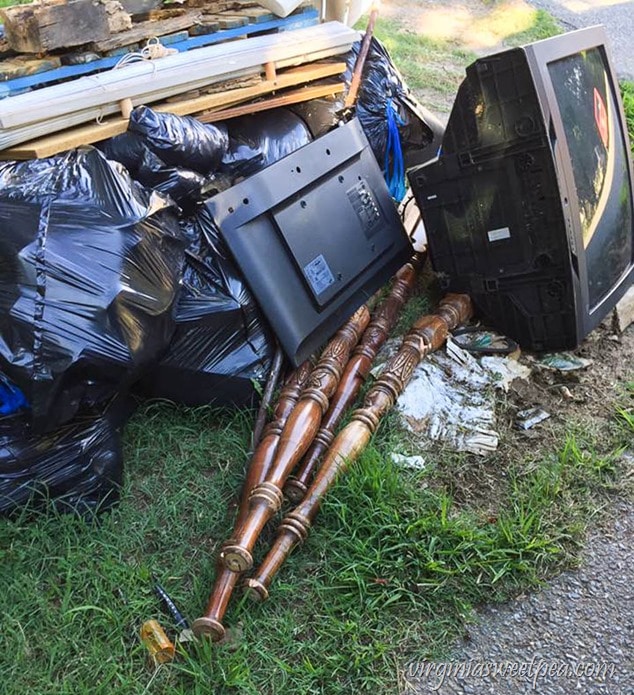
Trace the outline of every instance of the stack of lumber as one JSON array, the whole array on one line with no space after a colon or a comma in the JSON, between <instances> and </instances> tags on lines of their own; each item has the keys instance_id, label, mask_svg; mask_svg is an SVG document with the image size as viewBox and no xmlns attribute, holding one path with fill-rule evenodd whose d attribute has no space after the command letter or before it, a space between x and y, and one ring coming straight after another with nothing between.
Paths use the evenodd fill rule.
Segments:
<instances>
[{"instance_id":1,"label":"stack of lumber","mask_svg":"<svg viewBox=\"0 0 634 695\"><path fill-rule=\"evenodd\" d=\"M289 17L282 19L250 0L185 0L185 6L174 3L139 13L141 9L158 5L158 0L124 0L125 6L135 13L131 15L118 0L46 0L37 3L0 9L0 19L4 17L6 38L0 41L0 97L10 96L51 83L113 68L124 54L141 51L149 40L159 40L161 44L182 52L207 45L264 32L285 31L318 24L318 11L310 5L302 5Z\"/></svg>"},{"instance_id":2,"label":"stack of lumber","mask_svg":"<svg viewBox=\"0 0 634 695\"><path fill-rule=\"evenodd\" d=\"M238 80L221 84L221 90L176 101L167 101L153 107L157 111L185 116L195 114L201 122L212 122L269 109L340 93L345 88L341 82L330 82L323 84L309 84L322 78L340 75L346 68L346 63L329 61L311 63L277 72L272 78L257 74L248 86L235 86L240 84ZM35 139L14 147L0 151L0 160L23 160L47 157L77 147L98 142L126 131L128 126L128 117L118 116ZM274 97L252 103L252 99L275 93Z\"/></svg>"},{"instance_id":3,"label":"stack of lumber","mask_svg":"<svg viewBox=\"0 0 634 695\"><path fill-rule=\"evenodd\" d=\"M341 76L346 64L331 57L346 54L358 37L357 32L338 22L329 22L276 33L256 33L241 39L171 51L145 60L137 56L117 57L118 64L110 69L49 85L44 83L39 89L0 99L0 159L26 159L49 156L81 145L95 143L126 130L131 109L142 104L152 105L155 110L184 115L194 115L204 123L339 93L345 88ZM191 7L166 10L151 7L157 0L125 0L126 6L134 11L145 7L140 25L183 19L213 1L218 8L219 0L186 0ZM21 29L7 27L7 39L24 47L57 46L60 27L42 24L43 15L39 15L37 32L25 18ZM269 18L264 9L244 7L246 0L222 0L223 6L261 27L267 22L258 22L258 17ZM100 22L81 36L90 37L94 48L110 48L117 35L97 40ZM61 0L53 0L58 3L43 8L50 10L61 7L84 6L84 0L65 3ZM120 16L124 9L120 3L108 0L116 5ZM121 30L120 35L129 35L133 28ZM90 0L94 4L106 7L102 0ZM174 14L167 20L152 17L164 18L168 12ZM125 24L118 16L118 26Z\"/></svg>"}]
</instances>

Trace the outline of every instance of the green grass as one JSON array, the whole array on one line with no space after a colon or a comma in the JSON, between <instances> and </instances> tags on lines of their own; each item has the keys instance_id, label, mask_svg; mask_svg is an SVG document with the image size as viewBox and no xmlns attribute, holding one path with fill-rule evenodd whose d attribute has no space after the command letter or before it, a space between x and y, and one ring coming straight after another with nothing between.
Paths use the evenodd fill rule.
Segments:
<instances>
[{"instance_id":1,"label":"green grass","mask_svg":"<svg viewBox=\"0 0 634 695\"><path fill-rule=\"evenodd\" d=\"M455 93L464 76L464 68L477 58L477 54L454 41L435 40L420 34L396 20L379 17L376 22L374 34L384 44L393 60L405 78L408 85L425 106L433 112L441 114L448 112ZM507 36L504 43L509 46L515 46L549 37L561 33L561 28L551 15L542 10L536 10L534 14L533 24L523 32ZM367 17L362 17L356 25L357 29L364 30L367 24Z\"/></svg>"},{"instance_id":2,"label":"green grass","mask_svg":"<svg viewBox=\"0 0 634 695\"><path fill-rule=\"evenodd\" d=\"M240 484L250 425L249 414L205 409L188 410L161 403L144 407L128 426L126 447L127 481L120 506L94 523L52 513L0 522L0 600L5 648L0 657L0 671L5 675L3 693L208 693L211 682L215 693L304 693L395 692L398 671L408 660L444 655L479 602L505 600L569 564L588 518L620 491L620 449L633 435L631 394L624 396L609 432L609 447L584 438L583 431L570 435L559 453L536 460L523 458L501 471L497 503L485 511L479 500L460 501L448 481L466 459L454 456L432 457L428 471L410 472L395 468L388 455L404 443L392 415L342 485L327 499L307 544L293 555L272 586L271 601L260 606L236 601L225 621L236 630L229 645L190 644L175 663L152 673L137 635L142 621L155 616L171 629L151 590L150 575L154 571L188 616L201 614L213 577L213 557L229 526L232 504Z\"/></svg>"},{"instance_id":3,"label":"green grass","mask_svg":"<svg viewBox=\"0 0 634 695\"><path fill-rule=\"evenodd\" d=\"M518 46L530 43L557 35L562 33L562 29L558 22L547 12L543 10L536 10L532 26L524 31L511 35L505 39L505 43L510 46Z\"/></svg>"},{"instance_id":4,"label":"green grass","mask_svg":"<svg viewBox=\"0 0 634 695\"><path fill-rule=\"evenodd\" d=\"M406 78L408 86L416 92L421 91L443 97L454 94L463 74L463 68L475 59L475 53L465 50L456 44L434 40L412 32L394 21L379 18L376 23L375 34L385 46L397 67Z\"/></svg>"},{"instance_id":5,"label":"green grass","mask_svg":"<svg viewBox=\"0 0 634 695\"><path fill-rule=\"evenodd\" d=\"M623 452L634 436L634 384L629 384L614 407L614 416L599 432L571 422L553 450L517 452L513 438L503 439L498 456L485 460L432 449L424 472L395 468L388 454L413 446L390 414L359 461L326 500L307 543L292 556L272 585L270 601L260 606L236 599L225 620L234 630L225 646L195 643L182 648L176 661L155 671L149 668L137 634L143 620L157 617L174 637L174 629L152 593L150 577L154 572L190 620L202 613L213 580L215 555L229 530L247 453L252 413L175 407L165 403L143 406L127 427L125 447L126 479L120 506L93 522L55 514L25 512L17 519L0 521L0 614L2 618L0 669L3 695L42 694L46 695L176 693L316 694L343 695L353 692L391 695L398 692L399 674L409 661L446 655L480 603L503 600L539 584L547 577L574 563L587 522L606 512L616 495L632 494L625 482ZM441 67L440 50L457 57L452 46L436 46L410 36L401 41L396 29L380 25L395 60L411 83L429 87L434 74L413 71L426 50ZM423 292L408 307L399 325L401 332L430 303ZM623 85L629 119L634 118L633 86ZM452 78L438 90L451 90ZM493 479L493 491L480 483Z\"/></svg>"},{"instance_id":6,"label":"green grass","mask_svg":"<svg viewBox=\"0 0 634 695\"><path fill-rule=\"evenodd\" d=\"M0 0L0 8L7 7L15 5L28 4L29 4L34 1L32 0Z\"/></svg>"},{"instance_id":7,"label":"green grass","mask_svg":"<svg viewBox=\"0 0 634 695\"><path fill-rule=\"evenodd\" d=\"M624 108L630 136L631 145L634 145L634 83L627 81L622 81L620 84Z\"/></svg>"}]
</instances>

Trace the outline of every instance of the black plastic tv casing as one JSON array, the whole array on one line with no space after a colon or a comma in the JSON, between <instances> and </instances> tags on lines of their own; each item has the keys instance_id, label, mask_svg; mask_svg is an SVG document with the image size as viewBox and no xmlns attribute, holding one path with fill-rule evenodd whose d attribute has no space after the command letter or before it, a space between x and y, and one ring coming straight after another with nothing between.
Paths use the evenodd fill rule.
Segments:
<instances>
[{"instance_id":1,"label":"black plastic tv casing","mask_svg":"<svg viewBox=\"0 0 634 695\"><path fill-rule=\"evenodd\" d=\"M312 354L412 256L412 247L368 142L356 118L210 199L206 203L226 243L285 352L293 364L298 365Z\"/></svg>"},{"instance_id":2,"label":"black plastic tv casing","mask_svg":"<svg viewBox=\"0 0 634 695\"><path fill-rule=\"evenodd\" d=\"M432 263L447 288L470 293L477 305L494 326L518 340L523 347L538 351L576 347L605 317L634 281L634 258L624 273L597 305L590 309L587 271L580 221L577 193L564 128L548 70L548 64L592 48L600 50L617 112L616 118L626 154L630 189L630 207L634 211L632 166L625 116L604 28L597 26L561 35L480 59L469 67L462 89L470 79L474 82L503 67L505 61L525 62L535 91L543 127L531 132L530 99L526 98L527 119L515 123L515 136L488 149L454 141L448 153L446 144L451 136L452 121L465 120L469 115L457 113L459 97L450 116L440 157L408 171L410 182L425 223ZM523 156L528 164L530 157L543 158L544 172L541 179L534 177L541 196L551 197L548 210L545 204L539 212L545 224L552 224L551 232L562 236L558 251L531 231L519 243L524 244L525 257L534 267L522 269L509 258L508 264L492 262L483 243L475 241L475 230L464 231L465 239L448 242L448 211L456 201L458 186L467 184L477 191L479 177L487 177L494 168L502 178L511 160L520 161ZM505 183L518 197L510 202L518 207L534 204L529 179L522 186ZM496 104L502 114L514 107ZM544 254L538 248L542 242L551 246ZM487 222L483 219L479 235L486 234ZM469 139L468 126L463 126L465 140ZM552 163L552 170L546 172L548 156ZM545 190L549 181L554 190Z\"/></svg>"}]
</instances>

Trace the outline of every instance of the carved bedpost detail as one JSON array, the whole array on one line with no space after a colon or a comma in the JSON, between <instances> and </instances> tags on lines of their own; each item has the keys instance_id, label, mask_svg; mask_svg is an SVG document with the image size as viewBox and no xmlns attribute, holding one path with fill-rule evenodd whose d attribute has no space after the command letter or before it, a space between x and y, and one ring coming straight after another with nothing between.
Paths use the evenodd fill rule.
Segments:
<instances>
[{"instance_id":1,"label":"carved bedpost detail","mask_svg":"<svg viewBox=\"0 0 634 695\"><path fill-rule=\"evenodd\" d=\"M400 311L413 288L422 259L419 255L415 255L411 260L401 268L395 277L390 293L373 314L369 324L359 343L354 349L329 408L322 421L321 425L296 474L288 479L284 492L291 501L297 503L303 498L315 468L332 443L336 428L347 410L355 400L370 370L376 354L387 338L398 317Z\"/></svg>"},{"instance_id":2,"label":"carved bedpost detail","mask_svg":"<svg viewBox=\"0 0 634 695\"><path fill-rule=\"evenodd\" d=\"M266 478L253 488L249 500L248 516L232 543L226 546L220 555L226 567L234 571L245 571L251 568L253 563L251 554L256 541L265 524L280 508L282 500L282 487L291 471L304 454L315 436L332 395L335 391L351 351L369 322L369 311L364 304L338 332L325 348L296 406L289 417L281 434L274 461Z\"/></svg>"},{"instance_id":3,"label":"carved bedpost detail","mask_svg":"<svg viewBox=\"0 0 634 695\"><path fill-rule=\"evenodd\" d=\"M273 461L281 431L309 378L314 364L308 359L294 371L282 388L274 410L273 418L265 428L262 438L253 455L249 465L242 491L239 509L234 525L233 535L238 533L248 513L249 497L253 488L265 478ZM216 564L216 576L204 616L194 621L193 628L196 635L208 637L215 641L220 640L226 632L222 623L230 598L237 583L239 574L226 568L219 558ZM232 538L226 543L233 543Z\"/></svg>"},{"instance_id":4,"label":"carved bedpost detail","mask_svg":"<svg viewBox=\"0 0 634 695\"><path fill-rule=\"evenodd\" d=\"M379 378L366 395L363 406L354 412L350 422L338 435L329 449L320 469L300 505L283 520L278 529L276 540L254 577L246 581L245 586L250 596L260 600L266 599L271 581L294 547L305 539L322 500L339 475L358 458L384 415L388 412L410 379L416 366L422 358L443 344L449 332L471 317L472 309L470 299L465 295L450 294L441 303L435 314L418 319L404 339L401 348L386 364Z\"/></svg>"}]
</instances>

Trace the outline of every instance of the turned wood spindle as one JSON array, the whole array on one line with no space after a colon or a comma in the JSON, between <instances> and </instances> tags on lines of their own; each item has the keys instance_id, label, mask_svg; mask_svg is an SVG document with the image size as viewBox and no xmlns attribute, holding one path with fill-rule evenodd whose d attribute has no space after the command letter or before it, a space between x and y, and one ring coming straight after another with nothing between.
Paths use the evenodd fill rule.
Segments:
<instances>
[{"instance_id":1,"label":"turned wood spindle","mask_svg":"<svg viewBox=\"0 0 634 695\"><path fill-rule=\"evenodd\" d=\"M233 536L238 534L248 512L249 496L254 487L264 480L274 459L275 453L281 432L286 421L296 404L302 391L306 385L313 368L312 362L308 359L293 372L281 390L272 418L264 430L261 440L250 461L242 490L239 508L234 525L232 537L226 543L233 543ZM240 574L227 569L219 556L216 566L216 577L204 615L193 623L193 631L198 636L206 636L215 641L221 640L226 632L222 623L230 599Z\"/></svg>"},{"instance_id":2,"label":"turned wood spindle","mask_svg":"<svg viewBox=\"0 0 634 695\"><path fill-rule=\"evenodd\" d=\"M295 504L299 503L304 497L315 468L332 443L336 428L346 412L357 396L370 370L377 353L386 340L398 317L399 312L412 290L423 257L417 254L399 270L395 277L390 293L373 314L370 322L347 364L329 408L313 441L295 475L289 476L284 491L288 499Z\"/></svg>"},{"instance_id":3,"label":"turned wood spindle","mask_svg":"<svg viewBox=\"0 0 634 695\"><path fill-rule=\"evenodd\" d=\"M249 510L248 515L233 543L224 547L221 557L225 565L234 571L246 571L253 566L252 550L263 527L280 508L283 499L282 488L289 474L307 450L319 428L321 420L329 405L329 400L335 391L352 349L369 323L369 311L364 304L337 333L324 350L299 401L287 421L281 434L274 461L266 479L252 490L249 500Z\"/></svg>"},{"instance_id":4,"label":"turned wood spindle","mask_svg":"<svg viewBox=\"0 0 634 695\"><path fill-rule=\"evenodd\" d=\"M382 417L389 411L411 378L415 368L424 356L440 347L445 342L448 332L471 317L472 307L469 297L465 295L450 294L441 303L435 314L420 318L405 337L399 351L388 361L379 378L367 394L361 407L354 412L350 422L336 437L302 503L281 522L276 539L255 576L245 582L247 593L258 601L268 599L270 583L285 560L296 546L306 538L313 520L325 495L337 478L360 455L378 426Z\"/></svg>"}]
</instances>

